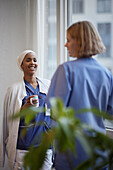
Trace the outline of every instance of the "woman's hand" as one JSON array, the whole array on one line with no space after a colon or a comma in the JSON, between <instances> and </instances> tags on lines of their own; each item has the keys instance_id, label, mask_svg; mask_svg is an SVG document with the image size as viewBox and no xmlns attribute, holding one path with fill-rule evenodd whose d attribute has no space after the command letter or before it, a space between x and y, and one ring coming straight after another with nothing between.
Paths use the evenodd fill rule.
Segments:
<instances>
[{"instance_id":1,"label":"woman's hand","mask_svg":"<svg viewBox=\"0 0 113 170\"><path fill-rule=\"evenodd\" d=\"M24 108L33 106L30 101L31 98L33 98L35 99L32 99L32 102L34 105L38 103L39 102L37 98L36 100L34 97L38 96L36 95L31 95L33 96L29 96L26 101L26 103L20 108L22 109L26 109Z\"/></svg>"}]
</instances>

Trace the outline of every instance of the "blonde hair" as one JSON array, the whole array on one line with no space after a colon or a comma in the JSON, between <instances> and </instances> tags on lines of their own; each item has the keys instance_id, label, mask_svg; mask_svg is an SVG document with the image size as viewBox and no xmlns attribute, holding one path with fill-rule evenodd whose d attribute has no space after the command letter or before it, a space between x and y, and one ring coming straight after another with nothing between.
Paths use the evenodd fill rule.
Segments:
<instances>
[{"instance_id":1,"label":"blonde hair","mask_svg":"<svg viewBox=\"0 0 113 170\"><path fill-rule=\"evenodd\" d=\"M92 23L88 21L80 21L82 22L78 22L71 25L67 30L67 31L73 39L76 39L79 47L78 53L79 57L89 57L93 55L99 54L105 51L106 48L105 47L98 32Z\"/></svg>"}]
</instances>

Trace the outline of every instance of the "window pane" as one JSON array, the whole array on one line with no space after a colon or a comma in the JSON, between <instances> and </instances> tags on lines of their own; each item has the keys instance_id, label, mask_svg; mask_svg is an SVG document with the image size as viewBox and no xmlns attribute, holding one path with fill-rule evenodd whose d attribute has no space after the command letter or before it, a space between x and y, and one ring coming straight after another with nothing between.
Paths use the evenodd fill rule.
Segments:
<instances>
[{"instance_id":1,"label":"window pane","mask_svg":"<svg viewBox=\"0 0 113 170\"><path fill-rule=\"evenodd\" d=\"M56 0L49 0L48 2L48 6L49 10L48 13L49 11L49 16L54 15L55 17L56 13Z\"/></svg>"},{"instance_id":2,"label":"window pane","mask_svg":"<svg viewBox=\"0 0 113 170\"><path fill-rule=\"evenodd\" d=\"M73 9L72 11L75 1L77 4L77 1L76 0L72 0L73 3L71 4L69 0L68 1L68 3L70 3L71 8L68 9L69 17L71 14L70 21L68 21L69 25L70 25L75 22L82 20L88 20L92 22L97 28L99 32L104 44L106 47L106 52L97 56L97 60L100 60L98 61L103 63L102 64L112 71L113 74L113 66L112 68L113 62L113 31L112 27L113 23L113 12L110 13L110 15L107 15L106 13L106 9L111 9L113 6L113 4L111 4L111 0L92 0L91 2L88 0L83 1L84 3L84 9L85 13L77 14L79 13L74 13ZM99 8L101 8L101 11L105 11L100 15L101 14L97 12L98 7ZM70 60L71 60L70 56L69 59ZM81 7L82 9L82 4ZM108 21L110 22L105 22ZM97 4L98 2L98 6Z\"/></svg>"},{"instance_id":3,"label":"window pane","mask_svg":"<svg viewBox=\"0 0 113 170\"><path fill-rule=\"evenodd\" d=\"M102 53L104 54L100 54L97 56L102 57L111 57L111 24L109 23L99 23L98 26L98 30L100 34L104 44L106 47L106 52Z\"/></svg>"},{"instance_id":4,"label":"window pane","mask_svg":"<svg viewBox=\"0 0 113 170\"><path fill-rule=\"evenodd\" d=\"M84 11L84 1L82 0L73 0L73 6L72 4L73 9L73 13L83 13Z\"/></svg>"},{"instance_id":5,"label":"window pane","mask_svg":"<svg viewBox=\"0 0 113 170\"><path fill-rule=\"evenodd\" d=\"M57 35L56 30L56 0L49 0L48 3L48 58L47 63L48 61L47 67L48 65L46 76L48 79L52 79L51 78L53 74L56 69L57 65L57 58L56 53L57 55L56 51L57 45L56 33Z\"/></svg>"},{"instance_id":6,"label":"window pane","mask_svg":"<svg viewBox=\"0 0 113 170\"><path fill-rule=\"evenodd\" d=\"M109 12L107 13L111 12L111 0L97 0L97 12L100 13L106 13Z\"/></svg>"},{"instance_id":7,"label":"window pane","mask_svg":"<svg viewBox=\"0 0 113 170\"><path fill-rule=\"evenodd\" d=\"M76 12L79 7L75 6L77 7L75 8L74 6L76 3L76 1L75 0L71 1L73 2L71 6L70 0L68 0L68 3L70 3L71 8L68 8L68 21L69 25L68 26L75 22L83 20L87 20L92 22L97 28L99 32L104 44L105 44L106 48L106 52L95 57L98 61L99 62L106 67L113 73L113 27L112 29L113 23L113 11L111 10L113 7L113 3L111 3L111 0L85 0L84 3L84 7L81 5L81 8L82 8L83 7L85 12L86 13L79 13L79 14ZM113 129L113 125L108 123L110 122L108 121L107 120L106 125L112 127ZM106 14L106 12L110 12L110 15ZM69 56L69 60L71 60L70 58ZM76 9L76 10L75 11L73 10ZM100 14L101 11L101 16Z\"/></svg>"}]
</instances>

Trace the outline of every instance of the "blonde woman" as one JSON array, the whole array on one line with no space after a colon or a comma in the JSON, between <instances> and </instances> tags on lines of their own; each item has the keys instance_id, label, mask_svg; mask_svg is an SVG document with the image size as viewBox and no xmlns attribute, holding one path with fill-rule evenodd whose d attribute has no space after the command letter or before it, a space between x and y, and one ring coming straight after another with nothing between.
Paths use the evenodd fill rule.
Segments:
<instances>
[{"instance_id":1,"label":"blonde woman","mask_svg":"<svg viewBox=\"0 0 113 170\"><path fill-rule=\"evenodd\" d=\"M60 97L63 101L66 107L71 107L76 110L84 108L90 108L95 107L99 109L104 111L109 114L113 114L113 77L110 71L97 62L92 56L105 52L105 47L102 41L98 32L92 23L88 21L83 21L72 24L67 30L67 41L65 45L69 53L69 57L75 57L76 59L72 61L68 61L60 65L52 78L51 84L47 96L46 101L49 108L50 106L49 99L52 97ZM66 155L60 154L56 154L55 165L56 170L63 170L61 169L70 170L76 168L79 164L88 159L88 158L82 146L77 141L76 149L77 155L75 158L70 152L70 161L72 166L71 168L68 161L65 156ZM103 133L106 133L105 127L104 123L103 118L98 118L90 112L85 114L81 114L77 115L80 120L85 123L89 125L96 130Z\"/></svg>"}]
</instances>

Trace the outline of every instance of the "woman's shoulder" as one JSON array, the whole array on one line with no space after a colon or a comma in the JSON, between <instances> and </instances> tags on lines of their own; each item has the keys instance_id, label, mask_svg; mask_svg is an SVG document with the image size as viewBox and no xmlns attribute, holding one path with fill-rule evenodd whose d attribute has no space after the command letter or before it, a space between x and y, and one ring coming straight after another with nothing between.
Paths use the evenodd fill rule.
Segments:
<instances>
[{"instance_id":1,"label":"woman's shoulder","mask_svg":"<svg viewBox=\"0 0 113 170\"><path fill-rule=\"evenodd\" d=\"M9 86L9 88L12 88L17 87L23 84L24 82L25 81L21 80L19 81L18 81Z\"/></svg>"},{"instance_id":2,"label":"woman's shoulder","mask_svg":"<svg viewBox=\"0 0 113 170\"><path fill-rule=\"evenodd\" d=\"M24 81L22 80L17 82L16 82L11 85L7 88L7 92L12 92L18 89L19 89L24 86Z\"/></svg>"},{"instance_id":3,"label":"woman's shoulder","mask_svg":"<svg viewBox=\"0 0 113 170\"><path fill-rule=\"evenodd\" d=\"M73 59L73 60L62 62L64 63L60 64L58 68L67 67L71 67L72 65L76 65L78 60L77 59Z\"/></svg>"},{"instance_id":4,"label":"woman's shoulder","mask_svg":"<svg viewBox=\"0 0 113 170\"><path fill-rule=\"evenodd\" d=\"M73 61L67 61L59 65L56 71L57 72L61 72L63 70L67 71L72 70L73 66L75 67L76 65L76 60L71 60Z\"/></svg>"},{"instance_id":5,"label":"woman's shoulder","mask_svg":"<svg viewBox=\"0 0 113 170\"><path fill-rule=\"evenodd\" d=\"M38 77L37 76L37 80L39 84L40 88L41 91L47 93L48 89L50 85L50 80Z\"/></svg>"},{"instance_id":6,"label":"woman's shoulder","mask_svg":"<svg viewBox=\"0 0 113 170\"><path fill-rule=\"evenodd\" d=\"M48 79L37 77L37 80L43 84L50 85L50 80Z\"/></svg>"}]
</instances>

